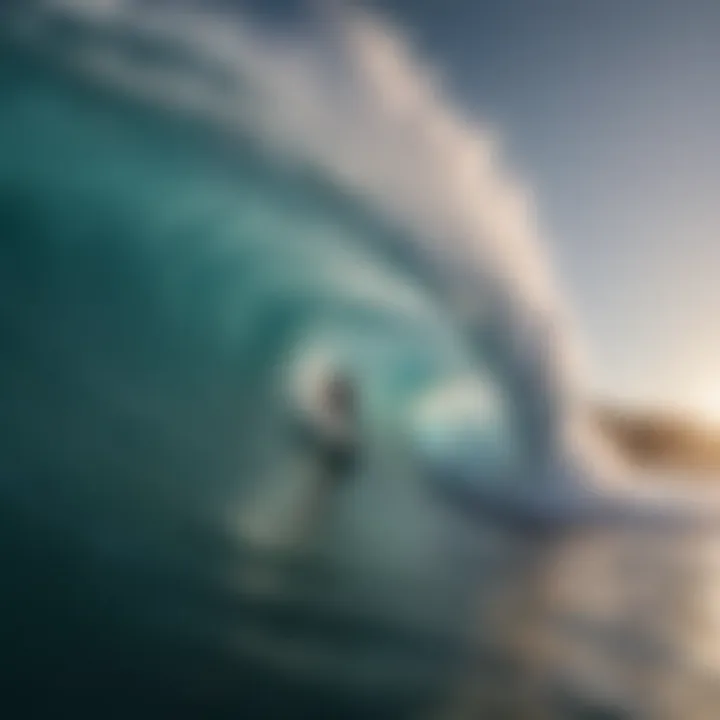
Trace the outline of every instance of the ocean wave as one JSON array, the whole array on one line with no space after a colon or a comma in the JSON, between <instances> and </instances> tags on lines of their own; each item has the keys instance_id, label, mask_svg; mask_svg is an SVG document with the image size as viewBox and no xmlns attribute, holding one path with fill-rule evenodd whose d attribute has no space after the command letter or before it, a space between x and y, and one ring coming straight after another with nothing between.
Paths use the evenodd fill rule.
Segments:
<instances>
[{"instance_id":1,"label":"ocean wave","mask_svg":"<svg viewBox=\"0 0 720 720\"><path fill-rule=\"evenodd\" d=\"M76 76L84 75L127 97L143 98L153 106L203 119L217 135L221 130L233 153L252 145L264 154L264 161L296 175L284 188L289 196L313 180L313 191L344 203L343 213L366 226L363 239L357 242L397 261L433 294L433 302L482 354L498 356L494 361L510 390L523 398L536 428L555 425L576 401L575 351L547 264L543 260L530 195L501 162L496 135L454 109L428 68L418 61L397 32L370 15L349 9L320 12L299 32L270 34L236 12L204 9L196 3L76 2L31 3L16 28L32 44Z\"/></svg>"},{"instance_id":2,"label":"ocean wave","mask_svg":"<svg viewBox=\"0 0 720 720\"><path fill-rule=\"evenodd\" d=\"M168 647L183 643L311 675L315 667L364 687L397 684L409 673L416 688L442 676L468 645L460 636L472 617L480 531L433 491L449 475L469 484L542 484L554 476L577 400L561 309L539 251L529 197L502 167L493 135L453 110L439 87L393 30L357 11L325 11L292 37L258 28L238 13L185 4L55 1L4 4L0 31L0 493L8 520L0 534L3 547L23 548L7 567L9 618L24 618L28 596L37 598L27 574L47 580L53 591L47 605L28 610L31 625L46 627L62 658L76 640L109 672L107 647L128 634L133 673L155 676L138 658L156 639L173 689L195 661L170 663ZM357 433L360 450L352 479L318 491L318 467L329 454L297 429L316 412L315 384L339 368L348 373L361 398ZM273 632L273 625L302 627L296 616L310 605L310 641L333 634L350 607L362 615L314 654ZM72 630L83 612L103 629L76 639ZM33 655L27 677L40 673Z\"/></svg>"}]
</instances>

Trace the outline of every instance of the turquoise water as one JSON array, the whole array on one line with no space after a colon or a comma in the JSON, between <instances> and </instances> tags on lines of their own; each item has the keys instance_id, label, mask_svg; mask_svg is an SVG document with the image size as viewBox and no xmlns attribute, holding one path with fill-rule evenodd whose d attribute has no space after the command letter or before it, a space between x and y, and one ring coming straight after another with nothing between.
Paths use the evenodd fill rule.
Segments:
<instances>
[{"instance_id":1,"label":"turquoise water","mask_svg":"<svg viewBox=\"0 0 720 720\"><path fill-rule=\"evenodd\" d=\"M472 530L437 500L422 469L423 463L486 462L491 475L516 473L529 450L491 363L458 317L437 269L413 249L401 230L307 166L289 162L243 133L230 136L208 123L132 97L67 68L45 47L8 38L1 49L0 271L2 275L0 409L4 544L13 550L8 569L7 618L14 639L4 653L22 687L46 688L49 702L102 708L127 685L138 708L221 707L241 708L257 673L271 673L273 683L306 681L347 698L368 687L391 708L396 698L430 693L465 644L460 635L473 581L464 571L477 549ZM314 480L288 428L302 394L304 371L317 357L350 371L361 397L362 461L356 477L328 501L330 508L301 551L282 544L285 532L302 518ZM477 418L416 403L456 384L487 397L487 413ZM262 692L252 702L271 702L274 692Z\"/></svg>"},{"instance_id":2,"label":"turquoise water","mask_svg":"<svg viewBox=\"0 0 720 720\"><path fill-rule=\"evenodd\" d=\"M391 717L475 717L482 707L523 696L510 717L532 717L537 707L565 707L568 718L596 710L637 715L647 682L687 677L652 644L667 630L673 658L688 659L689 613L665 612L628 643L647 652L639 661L620 642L639 615L623 560L638 552L641 566L662 558L671 579L686 566L675 557L686 545L619 535L496 529L459 498L499 485L520 489L547 481L547 463L556 451L565 396L557 384L553 344L543 344L544 316L511 312L514 290L488 268L478 268L470 284L414 237L413 230L323 167L293 155L242 123L228 124L136 91L82 66L82 43L118 44L148 64L172 61L187 71L201 69L200 59L59 14L43 32L29 34L16 9L0 34L0 544L5 562L1 619L5 717L49 717L55 714L95 717ZM319 465L293 432L294 422L313 412L312 377L330 366L349 373L360 396L360 464L333 490L318 491ZM239 91L238 106L252 109L253 93ZM448 477L459 478L465 493L447 492ZM694 718L686 701L672 717ZM608 669L622 666L622 679L607 680ZM591 579L577 583L577 566L584 566ZM696 585L682 581L683 601ZM623 592L605 598L606 586Z\"/></svg>"}]
</instances>

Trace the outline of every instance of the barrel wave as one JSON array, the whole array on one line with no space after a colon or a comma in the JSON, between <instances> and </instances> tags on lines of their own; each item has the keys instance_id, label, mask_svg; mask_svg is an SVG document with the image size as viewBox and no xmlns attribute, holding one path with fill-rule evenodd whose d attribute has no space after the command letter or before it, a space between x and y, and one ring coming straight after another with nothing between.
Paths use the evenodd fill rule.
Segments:
<instances>
[{"instance_id":1,"label":"barrel wave","mask_svg":"<svg viewBox=\"0 0 720 720\"><path fill-rule=\"evenodd\" d=\"M321 697L331 716L400 717L418 704L428 708L472 649L466 629L473 618L480 531L443 492L443 478L457 471L469 486L537 484L558 468L564 422L573 403L554 315L537 297L513 228L504 235L494 213L511 201L479 182L496 171L491 158L469 190L452 183L474 169L437 167L435 142L444 150L480 137L435 109L431 85L407 83L398 49L368 19L328 17L334 40L308 54L303 43L282 51L233 14L159 9L153 3L32 3L8 5L0 38L0 489L5 567L2 654L19 686L43 687L42 698L19 693L23 718L61 704L97 717L118 706L156 717L223 717L248 708L256 717L283 717L299 698L320 718L311 698ZM351 477L321 498L324 511L308 526L307 507L319 505L313 473L291 427L302 416L312 367L347 371L360 394L360 460ZM388 105L366 101L385 92L372 84L375 62L383 66L383 77L401 77ZM232 26L233 63L220 53L219 26ZM339 59L318 82L311 79L323 52ZM397 175L399 152L419 163L411 177ZM405 127L401 98L427 127ZM336 103L311 93L330 86Z\"/></svg>"}]
</instances>

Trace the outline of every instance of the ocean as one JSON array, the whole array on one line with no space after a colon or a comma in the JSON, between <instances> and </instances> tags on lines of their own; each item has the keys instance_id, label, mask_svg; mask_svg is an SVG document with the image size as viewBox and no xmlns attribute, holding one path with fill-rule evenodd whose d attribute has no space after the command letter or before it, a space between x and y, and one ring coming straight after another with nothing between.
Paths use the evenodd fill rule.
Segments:
<instances>
[{"instance_id":1,"label":"ocean","mask_svg":"<svg viewBox=\"0 0 720 720\"><path fill-rule=\"evenodd\" d=\"M562 317L526 223L522 191L497 175L493 143L443 110L422 74L414 81L401 48L383 26L364 16L331 12L300 40L269 36L231 5L210 9L186 3L6 2L0 25L0 534L5 573L0 592L1 717L184 718L711 718L716 696L712 540L685 529L558 527L478 513L460 498L507 489L561 487L580 465L566 432L583 424ZM316 385L336 370L350 378L359 399L356 463L339 482L326 483L323 462L295 431L320 411ZM477 167L458 163L473 147Z\"/></svg>"}]
</instances>

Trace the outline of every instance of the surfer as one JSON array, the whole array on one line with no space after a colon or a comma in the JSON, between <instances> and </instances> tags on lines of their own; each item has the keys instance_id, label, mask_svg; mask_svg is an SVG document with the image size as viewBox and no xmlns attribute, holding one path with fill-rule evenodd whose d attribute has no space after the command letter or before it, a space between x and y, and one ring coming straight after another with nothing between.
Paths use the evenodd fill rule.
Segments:
<instances>
[{"instance_id":1,"label":"surfer","mask_svg":"<svg viewBox=\"0 0 720 720\"><path fill-rule=\"evenodd\" d=\"M360 455L360 438L358 396L354 381L345 373L335 367L326 370L317 379L311 400L294 419L294 432L297 450L297 465L291 481L296 487L295 521L289 524L295 527L294 533L296 548L304 547L321 533L332 514L339 492L356 471Z\"/></svg>"},{"instance_id":2,"label":"surfer","mask_svg":"<svg viewBox=\"0 0 720 720\"><path fill-rule=\"evenodd\" d=\"M317 384L317 396L312 406L296 419L296 437L307 458L317 469L325 484L332 486L347 479L356 467L359 453L358 402L355 386L350 377L341 371L333 370Z\"/></svg>"},{"instance_id":3,"label":"surfer","mask_svg":"<svg viewBox=\"0 0 720 720\"><path fill-rule=\"evenodd\" d=\"M304 397L291 413L289 431L292 448L287 461L260 486L258 494L246 505L242 524L246 535L255 542L280 548L299 550L307 547L326 525L341 489L357 469L361 445L359 424L358 395L354 381L344 372L335 367L325 367L305 387Z\"/></svg>"}]
</instances>

